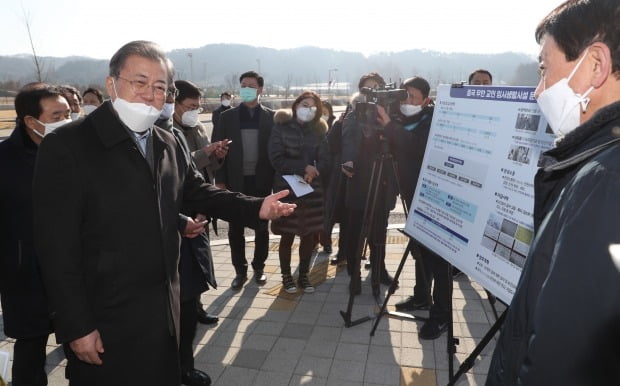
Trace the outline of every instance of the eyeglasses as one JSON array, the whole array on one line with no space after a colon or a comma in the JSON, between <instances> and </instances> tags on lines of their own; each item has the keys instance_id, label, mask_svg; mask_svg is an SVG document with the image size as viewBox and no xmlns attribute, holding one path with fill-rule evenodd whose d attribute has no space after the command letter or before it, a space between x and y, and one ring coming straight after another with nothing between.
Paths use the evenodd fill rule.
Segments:
<instances>
[{"instance_id":1,"label":"eyeglasses","mask_svg":"<svg viewBox=\"0 0 620 386\"><path fill-rule=\"evenodd\" d=\"M171 97L175 98L178 97L179 93L179 90L175 88L173 89L168 89L167 93L167 97Z\"/></svg>"},{"instance_id":2,"label":"eyeglasses","mask_svg":"<svg viewBox=\"0 0 620 386\"><path fill-rule=\"evenodd\" d=\"M166 84L162 82L157 82L150 85L146 82L142 80L131 80L118 76L118 79L121 79L129 83L131 87L133 92L137 95L146 94L149 88L152 89L153 96L158 99L165 99L168 92L168 88Z\"/></svg>"},{"instance_id":3,"label":"eyeglasses","mask_svg":"<svg viewBox=\"0 0 620 386\"><path fill-rule=\"evenodd\" d=\"M182 103L178 103L187 111L191 111L198 110L198 112L199 114L203 112L203 108L201 107L188 106Z\"/></svg>"}]
</instances>

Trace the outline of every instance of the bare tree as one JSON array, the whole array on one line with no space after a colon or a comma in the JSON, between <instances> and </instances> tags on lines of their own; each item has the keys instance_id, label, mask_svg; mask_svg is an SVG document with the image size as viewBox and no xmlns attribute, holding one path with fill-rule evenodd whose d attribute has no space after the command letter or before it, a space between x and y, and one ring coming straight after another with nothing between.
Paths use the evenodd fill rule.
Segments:
<instances>
[{"instance_id":1,"label":"bare tree","mask_svg":"<svg viewBox=\"0 0 620 386\"><path fill-rule=\"evenodd\" d=\"M25 25L27 32L33 55L33 59L34 61L37 80L40 82L44 82L43 70L43 63L39 59L36 53L35 48L32 37L30 25L30 17L26 10L22 4L23 17L23 21Z\"/></svg>"},{"instance_id":2,"label":"bare tree","mask_svg":"<svg viewBox=\"0 0 620 386\"><path fill-rule=\"evenodd\" d=\"M239 74L237 73L232 73L227 79L226 77L226 81L225 88L226 86L228 92L233 93L238 89L239 85Z\"/></svg>"},{"instance_id":3,"label":"bare tree","mask_svg":"<svg viewBox=\"0 0 620 386\"><path fill-rule=\"evenodd\" d=\"M292 85L293 79L293 75L289 73L285 81L285 91L284 89L285 96L285 100L288 100L290 93L290 92Z\"/></svg>"}]
</instances>

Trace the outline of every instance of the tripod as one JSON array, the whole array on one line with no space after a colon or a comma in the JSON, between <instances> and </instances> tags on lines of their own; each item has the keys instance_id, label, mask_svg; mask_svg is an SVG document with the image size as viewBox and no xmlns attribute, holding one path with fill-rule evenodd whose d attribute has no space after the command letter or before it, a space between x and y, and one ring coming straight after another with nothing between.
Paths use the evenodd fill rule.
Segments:
<instances>
[{"instance_id":1,"label":"tripod","mask_svg":"<svg viewBox=\"0 0 620 386\"><path fill-rule=\"evenodd\" d=\"M391 296L395 293L397 280L398 280L410 253L412 253L413 240L410 238L394 277L394 283L389 287L387 295L381 307L380 311L371 331L370 335L373 336L383 315L386 314L393 314L387 311L387 305ZM424 321L429 319L421 316L399 313L395 313L396 316ZM422 275L424 279L424 285L429 287L429 281L423 268L424 262L420 260L420 265L422 266ZM430 292L430 288L427 288L425 292L428 304L432 303ZM405 233L401 230L398 230L402 233ZM420 259L423 257L419 256Z\"/></svg>"},{"instance_id":2,"label":"tripod","mask_svg":"<svg viewBox=\"0 0 620 386\"><path fill-rule=\"evenodd\" d=\"M506 316L507 310L498 317L495 305L496 300L495 296L486 291L488 296L488 300L496 317L496 321L473 351L463 362L456 373L454 373L454 355L456 352L456 347L459 343L459 339L454 337L453 324L453 314L452 303L453 283L451 279L449 281L449 310L447 314L448 318L447 348L448 358L449 381L448 385L454 385L460 376L470 370L473 366L477 357L491 340L503 323ZM401 317L423 320L425 319L420 316L397 313L391 313L386 311L389 300L396 288L395 284L401 273L414 241L409 235L410 239L394 277L394 283L390 287L387 295L372 329L370 335L373 337L383 314L392 314ZM452 277L452 265L447 263L445 274L450 278ZM425 285L430 286L425 277ZM427 290L427 296L430 296L430 290Z\"/></svg>"},{"instance_id":3,"label":"tripod","mask_svg":"<svg viewBox=\"0 0 620 386\"><path fill-rule=\"evenodd\" d=\"M390 163L399 193L401 192L398 176L397 164L389 150L388 140L382 134L380 138L381 153L373 159L368 192L365 201L361 231L358 237L354 256L348 260L354 264L350 271L351 277L349 285L349 298L346 311L340 311L345 323L346 328L374 319L377 315L369 315L356 320L351 319L355 296L361 292L361 264L360 257L366 241L370 244L374 243L376 252L374 257L371 261L371 285L373 295L377 304L380 291L380 265L384 258L385 251L378 242L376 234L377 230L376 215L387 217L386 202L381 203L383 206L377 214L377 199L380 195L380 190L386 168L386 163Z\"/></svg>"}]
</instances>

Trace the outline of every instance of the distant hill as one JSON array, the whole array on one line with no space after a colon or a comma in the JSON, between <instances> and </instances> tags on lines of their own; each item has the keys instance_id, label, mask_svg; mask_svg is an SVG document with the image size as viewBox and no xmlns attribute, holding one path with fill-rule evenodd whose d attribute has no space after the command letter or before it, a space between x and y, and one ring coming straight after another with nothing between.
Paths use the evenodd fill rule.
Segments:
<instances>
[{"instance_id":1,"label":"distant hill","mask_svg":"<svg viewBox=\"0 0 620 386\"><path fill-rule=\"evenodd\" d=\"M280 50L236 44L213 44L193 49L176 49L168 53L176 68L177 78L188 79L202 86L206 83L210 89L237 89L239 74L251 69L258 71L265 77L267 87L288 88L313 83L326 83L328 76L340 82L349 82L355 87L360 76L371 71L377 71L388 81L398 82L410 76L419 75L427 79L433 87L440 83L452 83L467 80L468 73L477 68L484 68L493 72L495 84L534 85L537 81L536 64L534 58L524 54L510 52L499 54L445 53L415 49L393 53L380 53L366 57L360 53L308 47ZM54 57L40 57L47 82L58 84L66 83L83 87L93 84L103 85L107 70L108 61L76 56L62 58ZM34 80L35 74L32 56L26 55L0 56L0 82L17 81L23 84Z\"/></svg>"}]
</instances>

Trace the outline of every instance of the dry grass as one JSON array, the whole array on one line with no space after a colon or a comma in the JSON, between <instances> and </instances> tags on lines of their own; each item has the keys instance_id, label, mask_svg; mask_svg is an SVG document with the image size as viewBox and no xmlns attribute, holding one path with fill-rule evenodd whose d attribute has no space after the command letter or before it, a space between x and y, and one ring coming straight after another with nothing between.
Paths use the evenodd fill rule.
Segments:
<instances>
[{"instance_id":1,"label":"dry grass","mask_svg":"<svg viewBox=\"0 0 620 386\"><path fill-rule=\"evenodd\" d=\"M15 122L16 114L15 110L0 110L0 130L7 129L13 129L15 125Z\"/></svg>"}]
</instances>

